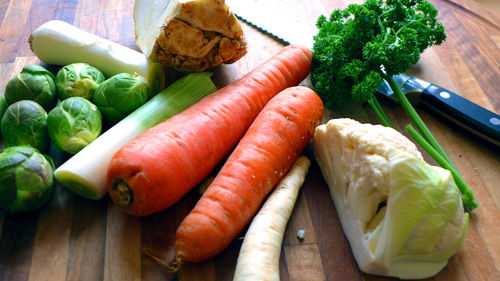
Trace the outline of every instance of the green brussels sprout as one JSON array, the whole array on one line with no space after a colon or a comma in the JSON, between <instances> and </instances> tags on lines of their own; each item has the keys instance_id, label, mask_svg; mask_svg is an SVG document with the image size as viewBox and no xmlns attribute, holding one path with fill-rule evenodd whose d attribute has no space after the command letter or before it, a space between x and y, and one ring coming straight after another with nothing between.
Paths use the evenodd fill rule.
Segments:
<instances>
[{"instance_id":1,"label":"green brussels sprout","mask_svg":"<svg viewBox=\"0 0 500 281\"><path fill-rule=\"evenodd\" d=\"M99 109L105 120L113 123L119 121L145 103L150 97L151 91L146 80L142 76L125 73L121 73L111 77L105 81L99 86L94 94L93 101Z\"/></svg>"},{"instance_id":2,"label":"green brussels sprout","mask_svg":"<svg viewBox=\"0 0 500 281\"><path fill-rule=\"evenodd\" d=\"M52 192L55 181L53 175L54 166L51 158L43 155L36 149L26 146L17 146L6 148L0 155L0 208L7 210L11 213L34 210L39 208L47 202Z\"/></svg>"},{"instance_id":3,"label":"green brussels sprout","mask_svg":"<svg viewBox=\"0 0 500 281\"><path fill-rule=\"evenodd\" d=\"M4 97L2 96L0 96L0 121L2 117L8 106L6 102ZM1 135L1 130L0 132L0 137Z\"/></svg>"},{"instance_id":4,"label":"green brussels sprout","mask_svg":"<svg viewBox=\"0 0 500 281\"><path fill-rule=\"evenodd\" d=\"M96 89L105 79L105 78L102 72L86 63L72 63L74 64L67 65L60 69L57 75L55 81L60 100L64 100L70 97L80 97L91 100Z\"/></svg>"},{"instance_id":5,"label":"green brussels sprout","mask_svg":"<svg viewBox=\"0 0 500 281\"><path fill-rule=\"evenodd\" d=\"M0 127L4 143L6 147L25 145L31 146L43 152L47 151L49 147L50 141L47 129L47 112L37 103L30 100L22 100L9 106L3 116L0 123Z\"/></svg>"},{"instance_id":6,"label":"green brussels sprout","mask_svg":"<svg viewBox=\"0 0 500 281\"><path fill-rule=\"evenodd\" d=\"M6 84L5 95L6 102L10 105L21 100L32 100L38 103L47 111L53 108L57 102L57 95L55 83L55 78L53 74L41 66L37 65L26 65L17 76L13 78Z\"/></svg>"},{"instance_id":7,"label":"green brussels sprout","mask_svg":"<svg viewBox=\"0 0 500 281\"><path fill-rule=\"evenodd\" d=\"M75 154L97 138L100 134L102 129L102 119L101 114L96 106L86 99L79 97L71 97L64 100L52 110L48 113L47 123L49 136L57 148L72 154Z\"/></svg>"},{"instance_id":8,"label":"green brussels sprout","mask_svg":"<svg viewBox=\"0 0 500 281\"><path fill-rule=\"evenodd\" d=\"M0 96L0 121L2 117L6 110L8 106L4 97L2 96Z\"/></svg>"}]
</instances>

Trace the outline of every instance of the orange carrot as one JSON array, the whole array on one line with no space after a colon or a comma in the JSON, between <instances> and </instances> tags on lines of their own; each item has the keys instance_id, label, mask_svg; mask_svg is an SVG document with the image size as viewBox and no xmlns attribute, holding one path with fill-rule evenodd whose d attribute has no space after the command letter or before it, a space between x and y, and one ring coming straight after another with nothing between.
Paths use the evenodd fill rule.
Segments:
<instances>
[{"instance_id":1,"label":"orange carrot","mask_svg":"<svg viewBox=\"0 0 500 281\"><path fill-rule=\"evenodd\" d=\"M309 75L311 64L311 53L308 48L297 46L287 46L266 62L245 76L195 104L183 112L148 130L135 140L126 145L114 155L108 168L107 187L112 199L126 212L135 215L147 215L163 210L176 202L187 192L202 181L211 171L234 147L268 101L281 91L291 86L297 85Z\"/></svg>"},{"instance_id":2,"label":"orange carrot","mask_svg":"<svg viewBox=\"0 0 500 281\"><path fill-rule=\"evenodd\" d=\"M249 222L256 212L266 196L286 173L312 136L316 126L320 124L324 110L322 101L311 89L299 86L286 89L271 100L257 117L208 188L189 215L183 220L176 233L175 248L178 262L199 262L215 256L228 246Z\"/></svg>"}]
</instances>

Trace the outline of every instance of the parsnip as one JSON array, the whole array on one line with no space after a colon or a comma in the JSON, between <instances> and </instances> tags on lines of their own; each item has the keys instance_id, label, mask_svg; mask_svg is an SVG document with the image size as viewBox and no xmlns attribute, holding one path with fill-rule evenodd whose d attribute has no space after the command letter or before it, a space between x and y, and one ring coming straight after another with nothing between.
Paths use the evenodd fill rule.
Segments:
<instances>
[{"instance_id":1,"label":"parsnip","mask_svg":"<svg viewBox=\"0 0 500 281\"><path fill-rule=\"evenodd\" d=\"M297 198L298 192L304 181L310 165L309 159L305 156L300 156L295 162L288 173L277 186L263 205L261 209L254 218L246 234L238 256L237 264L233 281L250 280L280 280L279 273L279 260L284 232Z\"/></svg>"},{"instance_id":2,"label":"parsnip","mask_svg":"<svg viewBox=\"0 0 500 281\"><path fill-rule=\"evenodd\" d=\"M146 78L152 89L157 93L163 89L165 85L165 75L162 66L147 59L145 55L139 52L114 42L102 38L78 28L68 23L56 20L52 20L43 24L34 31L30 36L29 41L32 52L42 61L48 64L61 65L67 65L73 63L82 62L87 63L97 68L101 71L108 77L124 72L133 74L136 73L141 76Z\"/></svg>"}]
</instances>

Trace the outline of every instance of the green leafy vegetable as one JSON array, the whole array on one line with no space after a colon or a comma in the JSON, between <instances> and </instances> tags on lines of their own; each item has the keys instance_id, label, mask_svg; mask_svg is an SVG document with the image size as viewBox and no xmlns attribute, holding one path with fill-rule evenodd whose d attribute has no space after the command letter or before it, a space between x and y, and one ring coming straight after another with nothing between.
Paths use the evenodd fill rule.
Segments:
<instances>
[{"instance_id":1,"label":"green leafy vegetable","mask_svg":"<svg viewBox=\"0 0 500 281\"><path fill-rule=\"evenodd\" d=\"M0 119L2 118L4 113L6 110L8 106L4 97L2 96L0 96Z\"/></svg>"},{"instance_id":2,"label":"green leafy vegetable","mask_svg":"<svg viewBox=\"0 0 500 281\"><path fill-rule=\"evenodd\" d=\"M49 147L50 141L47 129L47 112L37 103L30 100L22 100L10 105L7 109L2 118L0 124L3 140L6 147L25 145L33 147L43 152L47 151Z\"/></svg>"},{"instance_id":3,"label":"green leafy vegetable","mask_svg":"<svg viewBox=\"0 0 500 281\"><path fill-rule=\"evenodd\" d=\"M54 144L57 148L72 154L75 154L97 138L100 134L102 129L102 118L100 113L96 106L86 99L81 97L71 97L64 100L57 106L49 112L47 120L48 133Z\"/></svg>"},{"instance_id":4,"label":"green leafy vegetable","mask_svg":"<svg viewBox=\"0 0 500 281\"><path fill-rule=\"evenodd\" d=\"M34 148L25 146L17 146L6 148L0 155L0 208L4 209L12 213L38 209L47 202L50 197L54 185L53 166L52 160L47 156L42 155L39 151Z\"/></svg>"},{"instance_id":5,"label":"green leafy vegetable","mask_svg":"<svg viewBox=\"0 0 500 281\"><path fill-rule=\"evenodd\" d=\"M93 102L95 103L103 115L104 119L114 123L119 121L135 110L145 103L153 94L146 80L142 76L126 73L122 73L113 76L106 80L99 86L94 94Z\"/></svg>"},{"instance_id":6,"label":"green leafy vegetable","mask_svg":"<svg viewBox=\"0 0 500 281\"><path fill-rule=\"evenodd\" d=\"M85 63L72 63L74 64L67 65L60 69L57 74L55 82L56 84L58 94L61 100L64 100L70 97L80 97L91 100L95 91L101 82L102 83L105 79L105 78L101 71Z\"/></svg>"},{"instance_id":7,"label":"green leafy vegetable","mask_svg":"<svg viewBox=\"0 0 500 281\"><path fill-rule=\"evenodd\" d=\"M57 95L55 81L54 83L55 78L53 74L41 66L37 65L26 65L18 75L14 77L7 83L5 91L5 99L9 105L21 100L32 100L38 103L47 111L53 108L57 102Z\"/></svg>"},{"instance_id":8,"label":"green leafy vegetable","mask_svg":"<svg viewBox=\"0 0 500 281\"><path fill-rule=\"evenodd\" d=\"M462 193L464 204L471 210L479 205L475 200L470 189L457 170L392 78L396 74L402 73L418 62L421 53L430 46L441 44L446 38L443 25L436 20L438 12L432 4L423 0L367 0L363 5L352 4L343 10L334 10L329 19L324 16L318 18L317 25L319 32L314 38L311 78L314 88L324 101L327 108L334 110L353 100L359 102L367 102L372 108L383 125L392 126L374 95L376 89L382 81L386 80L422 136L416 140L434 159L440 158L444 159Z\"/></svg>"}]
</instances>

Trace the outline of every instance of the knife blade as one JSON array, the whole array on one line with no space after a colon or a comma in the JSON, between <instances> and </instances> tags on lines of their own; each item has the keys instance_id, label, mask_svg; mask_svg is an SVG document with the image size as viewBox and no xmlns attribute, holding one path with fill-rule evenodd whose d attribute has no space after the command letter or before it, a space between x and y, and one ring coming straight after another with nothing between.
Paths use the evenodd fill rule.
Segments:
<instances>
[{"instance_id":1,"label":"knife blade","mask_svg":"<svg viewBox=\"0 0 500 281\"><path fill-rule=\"evenodd\" d=\"M403 74L394 76L395 80L405 94L410 97L410 101L416 102L420 105L457 125L466 131L487 141L495 146L500 147L500 116L472 102L453 92L436 85L412 76L407 76ZM274 14L276 12L261 6L257 0L257 5L249 1L239 0L226 0L226 2L232 12L239 18L263 32L272 36L285 44L301 44L312 48L313 44L313 34L315 34L308 24L306 30L295 22L291 20L275 20ZM377 92L383 96L395 99L395 97L387 82L384 81L377 89Z\"/></svg>"},{"instance_id":2,"label":"knife blade","mask_svg":"<svg viewBox=\"0 0 500 281\"><path fill-rule=\"evenodd\" d=\"M270 35L279 41L286 44L293 44L304 45L311 49L313 45L313 36L317 31L315 23L306 18L304 13L298 13L296 8L283 1L279 1L257 0L253 1L243 0L224 0L235 16L256 28L262 32Z\"/></svg>"},{"instance_id":3,"label":"knife blade","mask_svg":"<svg viewBox=\"0 0 500 281\"><path fill-rule=\"evenodd\" d=\"M500 115L478 105L447 89L420 79L416 77L401 74L393 76L393 78L404 93L410 100L413 104L417 104L440 116L452 122L468 132L485 140L500 148ZM377 89L377 93L390 98L396 99L392 90L385 80Z\"/></svg>"}]
</instances>

